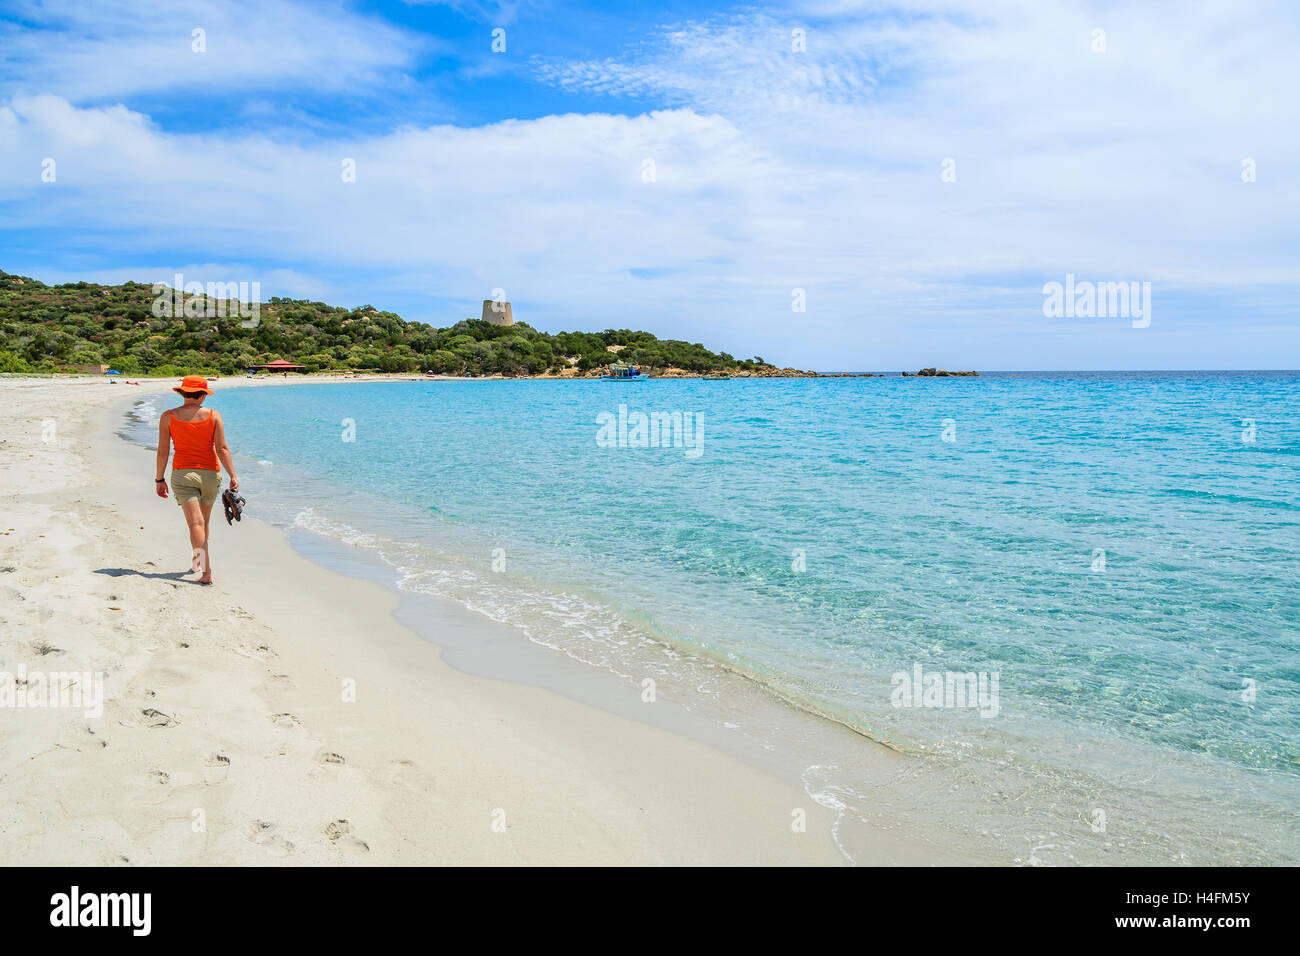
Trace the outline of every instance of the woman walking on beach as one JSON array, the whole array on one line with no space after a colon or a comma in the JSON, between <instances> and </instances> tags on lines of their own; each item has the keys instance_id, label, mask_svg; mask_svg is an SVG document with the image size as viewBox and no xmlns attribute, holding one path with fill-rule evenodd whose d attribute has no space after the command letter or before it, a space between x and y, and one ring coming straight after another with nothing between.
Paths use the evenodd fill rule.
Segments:
<instances>
[{"instance_id":1,"label":"woman walking on beach","mask_svg":"<svg viewBox=\"0 0 1300 956\"><path fill-rule=\"evenodd\" d=\"M204 399L212 393L204 376L191 375L184 378L180 386L173 389L184 398L184 405L164 412L160 417L155 482L156 494L162 498L168 497L167 482L163 476L171 447L176 446L169 483L188 525L192 554L192 571L203 572L197 583L212 584L208 545L210 514L220 492L220 465L229 474L231 490L238 490L238 484L220 413L203 408Z\"/></svg>"}]
</instances>

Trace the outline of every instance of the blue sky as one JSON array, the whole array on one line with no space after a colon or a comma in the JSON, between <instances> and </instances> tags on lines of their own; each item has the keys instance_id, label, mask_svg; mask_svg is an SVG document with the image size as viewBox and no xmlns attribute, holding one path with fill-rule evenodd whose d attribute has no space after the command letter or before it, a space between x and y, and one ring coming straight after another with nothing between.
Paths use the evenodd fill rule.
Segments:
<instances>
[{"instance_id":1,"label":"blue sky","mask_svg":"<svg viewBox=\"0 0 1300 956\"><path fill-rule=\"evenodd\" d=\"M1300 84L1300 14L1290 5L917 0L775 4L384 2L126 0L106 3L0 3L0 268L42 279L260 281L262 293L377 306L442 326L478 312L478 302L503 288L517 317L545 330L639 327L747 356L815 369L1300 368L1300 126L1294 91ZM1068 274L1096 282L1151 282L1152 323L1139 329L1125 317L1046 318L1041 287ZM505 51L492 50L495 29L504 30Z\"/></svg>"}]
</instances>

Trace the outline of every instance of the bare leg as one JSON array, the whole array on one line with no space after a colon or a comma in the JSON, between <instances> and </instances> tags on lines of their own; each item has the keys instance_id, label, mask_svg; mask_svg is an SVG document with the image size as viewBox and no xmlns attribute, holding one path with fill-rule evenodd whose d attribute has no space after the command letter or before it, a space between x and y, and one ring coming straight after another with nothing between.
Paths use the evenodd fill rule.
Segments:
<instances>
[{"instance_id":1,"label":"bare leg","mask_svg":"<svg viewBox=\"0 0 1300 956\"><path fill-rule=\"evenodd\" d=\"M203 522L204 548L204 573L199 580L199 583L212 584L210 552L210 519L213 505L200 505Z\"/></svg>"},{"instance_id":2,"label":"bare leg","mask_svg":"<svg viewBox=\"0 0 1300 956\"><path fill-rule=\"evenodd\" d=\"M207 541L207 526L199 501L190 501L182 504L182 510L188 527L191 547L192 559L191 571L202 572L209 581L201 583L210 583L210 570L208 566Z\"/></svg>"}]
</instances>

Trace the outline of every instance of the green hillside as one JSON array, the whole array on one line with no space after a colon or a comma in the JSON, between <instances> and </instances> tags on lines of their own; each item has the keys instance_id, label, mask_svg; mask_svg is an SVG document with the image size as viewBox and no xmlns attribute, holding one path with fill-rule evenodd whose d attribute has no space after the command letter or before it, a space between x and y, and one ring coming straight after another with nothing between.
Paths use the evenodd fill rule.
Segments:
<instances>
[{"instance_id":1,"label":"green hillside","mask_svg":"<svg viewBox=\"0 0 1300 956\"><path fill-rule=\"evenodd\" d=\"M274 298L260 305L257 327L245 328L232 301L224 317L156 317L153 287L136 281L110 287L86 282L51 285L0 271L0 372L55 372L81 365L107 364L128 375L231 374L281 358L304 366L310 371L341 370L520 376L599 368L614 359L607 346L625 346L616 358L651 369L674 367L693 372L771 368L760 358L741 360L684 341L659 339L649 332L628 331L542 333L523 323L503 328L472 318L441 329L366 306L349 309L309 301ZM215 299L185 296L189 310L198 311Z\"/></svg>"}]
</instances>

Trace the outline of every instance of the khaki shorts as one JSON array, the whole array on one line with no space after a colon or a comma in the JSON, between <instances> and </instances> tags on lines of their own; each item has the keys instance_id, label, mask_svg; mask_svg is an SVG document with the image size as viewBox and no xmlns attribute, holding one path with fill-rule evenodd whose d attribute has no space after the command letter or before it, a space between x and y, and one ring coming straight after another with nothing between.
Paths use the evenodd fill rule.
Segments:
<instances>
[{"instance_id":1,"label":"khaki shorts","mask_svg":"<svg viewBox=\"0 0 1300 956\"><path fill-rule=\"evenodd\" d=\"M209 506L215 503L220 492L221 475L219 471L204 469L184 469L180 471L173 469L170 476L170 485L178 505L197 500L201 505Z\"/></svg>"}]
</instances>

